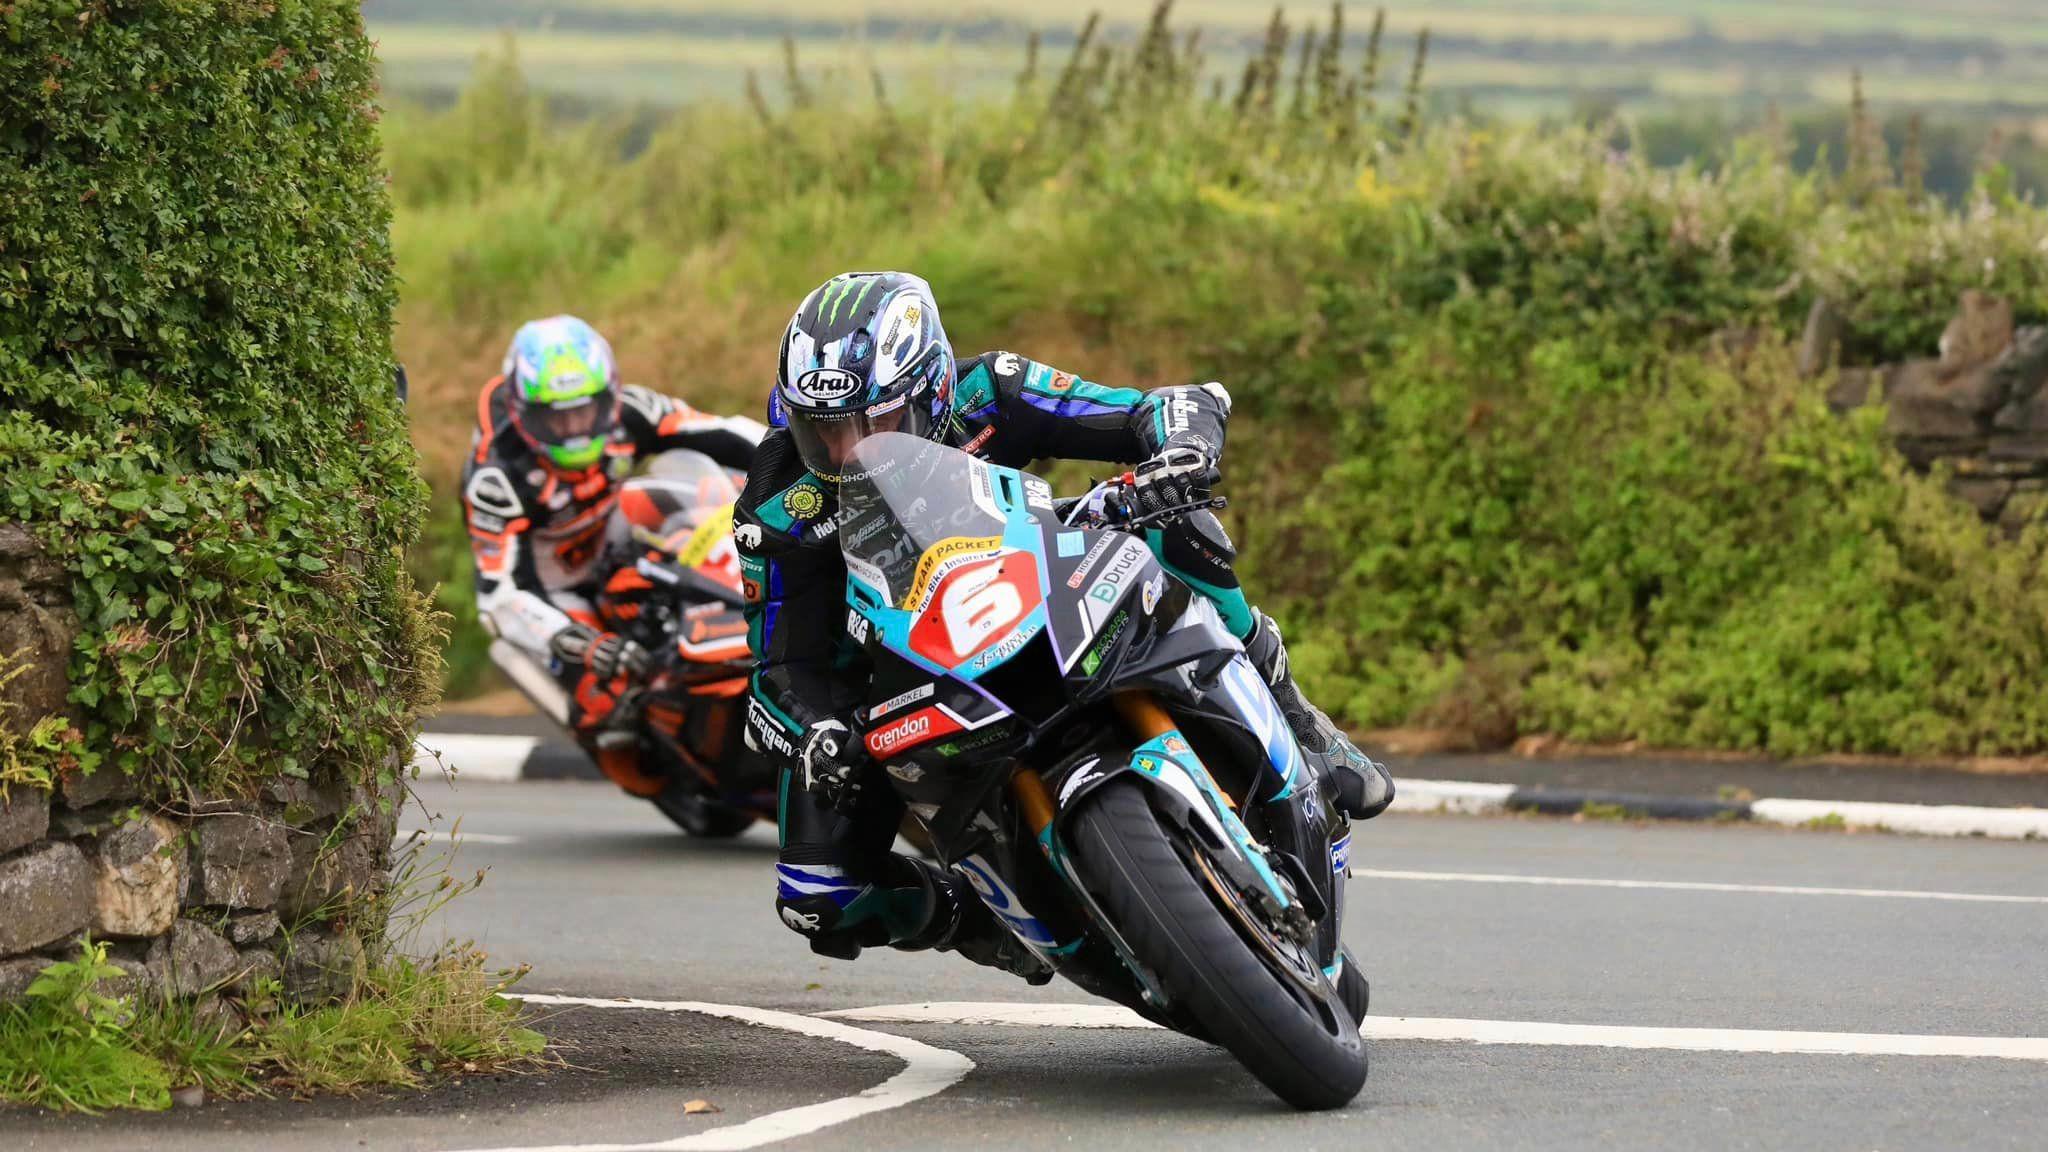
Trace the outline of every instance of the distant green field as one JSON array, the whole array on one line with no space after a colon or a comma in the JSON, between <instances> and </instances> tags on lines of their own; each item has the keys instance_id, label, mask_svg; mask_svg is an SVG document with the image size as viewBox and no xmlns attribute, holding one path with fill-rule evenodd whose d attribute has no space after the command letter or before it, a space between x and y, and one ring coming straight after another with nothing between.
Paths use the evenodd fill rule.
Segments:
<instances>
[{"instance_id":1,"label":"distant green field","mask_svg":"<svg viewBox=\"0 0 2048 1152\"><path fill-rule=\"evenodd\" d=\"M1518 109L1561 106L1586 97L1639 105L1708 100L1839 102L1857 68L1880 103L2048 112L2048 0L1438 0L1388 6L1386 84L1398 83L1419 29L1431 31L1430 90ZM748 72L779 72L783 34L796 38L806 68L875 69L893 86L925 82L969 92L1006 86L1021 64L1027 31L1040 30L1055 67L1090 11L1102 11L1109 43L1127 46L1150 14L1150 3L1059 0L947 4L926 0L876 0L854 5L815 0L366 0L365 9L394 89L458 86L478 54L510 31L536 85L586 96L667 103L738 95ZM1273 8L1264 0L1180 0L1173 9L1177 25L1203 27L1210 71L1228 82L1260 39ZM1330 22L1328 5L1287 6L1290 31ZM1354 59L1373 8L1347 5L1346 28Z\"/></svg>"},{"instance_id":2,"label":"distant green field","mask_svg":"<svg viewBox=\"0 0 2048 1152\"><path fill-rule=\"evenodd\" d=\"M1425 24L1444 34L1549 40L1632 41L1680 37L1702 26L1728 39L1753 40L1800 34L1890 33L1919 38L1951 38L2048 43L2048 26L2040 0L1434 0L1427 4L1386 4L1390 29L1410 31ZM865 18L892 18L961 25L993 20L1046 28L1072 28L1097 10L1112 24L1141 25L1152 7L1141 0L1016 0L959 4L922 0L871 0L852 4L815 0L549 0L545 5L479 0L368 0L365 6L373 23L388 16L432 20L436 14L547 11L562 17L578 12L747 16L774 21L849 24ZM1176 24L1222 30L1263 28L1274 6L1267 0L1177 0L1173 8ZM1327 4L1283 4L1293 21L1327 18ZM1375 5L1351 4L1349 14L1354 27L1364 27Z\"/></svg>"}]
</instances>

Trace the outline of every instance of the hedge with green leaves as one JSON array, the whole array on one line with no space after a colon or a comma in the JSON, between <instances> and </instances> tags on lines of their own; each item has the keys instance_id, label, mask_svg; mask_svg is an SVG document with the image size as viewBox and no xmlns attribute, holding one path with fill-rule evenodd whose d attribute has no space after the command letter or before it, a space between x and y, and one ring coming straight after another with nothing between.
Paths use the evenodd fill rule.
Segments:
<instances>
[{"instance_id":1,"label":"hedge with green leaves","mask_svg":"<svg viewBox=\"0 0 2048 1152\"><path fill-rule=\"evenodd\" d=\"M2048 745L2048 521L2007 540L1897 456L1875 408L1841 419L1826 407L1830 377L1801 378L1788 351L1816 297L1836 305L1845 365L1930 355L1967 288L2004 297L2024 325L2048 320L2048 210L2012 195L2007 173L1987 169L1961 208L1920 196L1878 156L1863 156L1853 180L1793 169L1768 137L1736 142L1718 170L1658 168L1614 149L1615 133L1450 117L1413 130L1393 94L1332 81L1393 74L1342 52L1341 69L1269 56L1213 98L1195 42L1158 25L1136 52L1081 55L1023 76L1010 100L877 99L866 75L810 69L755 107L690 106L651 130L630 113L571 122L546 117L508 59L484 70L452 109L395 113L389 136L411 339L452 344L569 302L642 338L722 324L752 345L718 362L661 363L700 405L752 405L790 305L822 278L850 267L911 267L931 279L962 352L1008 347L1117 384L1222 379L1236 397L1224 484L1248 590L1287 625L1295 668L1316 698L1353 725L1446 724L1498 743L1522 734L1776 752L2039 753ZM449 532L450 577L469 563Z\"/></svg>"},{"instance_id":2,"label":"hedge with green leaves","mask_svg":"<svg viewBox=\"0 0 2048 1152\"><path fill-rule=\"evenodd\" d=\"M81 627L69 669L79 730L59 754L63 770L137 773L156 798L235 794L279 774L367 782L388 771L437 675L432 621L409 584L400 556L418 530L424 497L393 384L391 325L396 296L371 53L354 0L47 0L0 6L0 516L26 523L71 567Z\"/></svg>"}]
</instances>

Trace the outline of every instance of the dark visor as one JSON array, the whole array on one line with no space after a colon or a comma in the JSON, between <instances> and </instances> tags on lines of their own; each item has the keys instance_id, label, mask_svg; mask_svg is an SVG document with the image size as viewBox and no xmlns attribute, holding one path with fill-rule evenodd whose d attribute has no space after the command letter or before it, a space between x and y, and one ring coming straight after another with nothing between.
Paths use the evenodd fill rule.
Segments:
<instances>
[{"instance_id":1,"label":"dark visor","mask_svg":"<svg viewBox=\"0 0 2048 1152\"><path fill-rule=\"evenodd\" d=\"M806 466L821 479L837 482L847 469L854 447L869 436L884 432L904 432L918 436L926 435L930 423L928 409L902 397L866 409L820 413L794 409L789 412L788 424L792 437Z\"/></svg>"},{"instance_id":2,"label":"dark visor","mask_svg":"<svg viewBox=\"0 0 2048 1152\"><path fill-rule=\"evenodd\" d=\"M528 434L541 443L563 445L609 432L614 407L601 396L590 396L551 404L531 404L523 412L522 421Z\"/></svg>"}]
</instances>

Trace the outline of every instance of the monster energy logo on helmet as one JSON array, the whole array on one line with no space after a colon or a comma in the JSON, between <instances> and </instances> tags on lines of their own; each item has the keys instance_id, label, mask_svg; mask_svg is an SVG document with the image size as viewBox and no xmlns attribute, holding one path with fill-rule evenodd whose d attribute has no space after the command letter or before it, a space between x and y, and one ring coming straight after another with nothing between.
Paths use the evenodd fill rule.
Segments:
<instances>
[{"instance_id":1,"label":"monster energy logo on helmet","mask_svg":"<svg viewBox=\"0 0 2048 1152\"><path fill-rule=\"evenodd\" d=\"M901 272L847 273L827 281L805 298L786 331L777 368L777 385L770 404L770 423L787 427L808 468L821 479L836 483L844 473L853 447L868 435L893 430L936 439L950 424L954 359L929 285L919 277Z\"/></svg>"}]
</instances>

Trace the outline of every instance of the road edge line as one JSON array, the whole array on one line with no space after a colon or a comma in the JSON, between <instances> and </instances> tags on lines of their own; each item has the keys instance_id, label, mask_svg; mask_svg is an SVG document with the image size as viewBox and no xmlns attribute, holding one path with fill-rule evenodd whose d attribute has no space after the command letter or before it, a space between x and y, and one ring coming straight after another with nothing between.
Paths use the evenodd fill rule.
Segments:
<instances>
[{"instance_id":1,"label":"road edge line","mask_svg":"<svg viewBox=\"0 0 2048 1152\"><path fill-rule=\"evenodd\" d=\"M2048 1063L2048 1038L1969 1035L1896 1034L1729 1028L1640 1026L1368 1015L1359 1030L1369 1040L1476 1044L1489 1046L1590 1047L1655 1051L1930 1058L1996 1059ZM1149 1029L1158 1027L1130 1010L1114 1005L989 1002L922 1002L839 1010L819 1015L870 1022L928 1025Z\"/></svg>"},{"instance_id":2,"label":"road edge line","mask_svg":"<svg viewBox=\"0 0 2048 1152\"><path fill-rule=\"evenodd\" d=\"M1935 836L2048 841L2048 809L1770 798L1745 801L1697 796L1531 787L1486 782L1401 778L1390 811L1481 816L1517 811L1566 816L1591 813L1622 818L1692 821L1752 822L1799 828L1858 828ZM503 781L603 778L582 753L535 737L432 732L421 734L413 765L427 772L452 767L458 780Z\"/></svg>"},{"instance_id":3,"label":"road edge line","mask_svg":"<svg viewBox=\"0 0 2048 1152\"><path fill-rule=\"evenodd\" d=\"M657 1011L710 1016L841 1043L902 1059L905 1067L880 1084L854 1095L776 1111L736 1124L649 1143L595 1143L475 1149L466 1152L695 1152L702 1149L738 1152L805 1135L875 1113L895 1109L940 1093L963 1079L976 1065L966 1055L908 1038L791 1012L706 1002L583 997L525 993L511 997L535 1005Z\"/></svg>"},{"instance_id":4,"label":"road edge line","mask_svg":"<svg viewBox=\"0 0 2048 1152\"><path fill-rule=\"evenodd\" d=\"M420 733L415 742L412 766L424 775L448 770L458 781L510 782L524 778L527 763L542 742L538 737L449 733Z\"/></svg>"}]
</instances>

